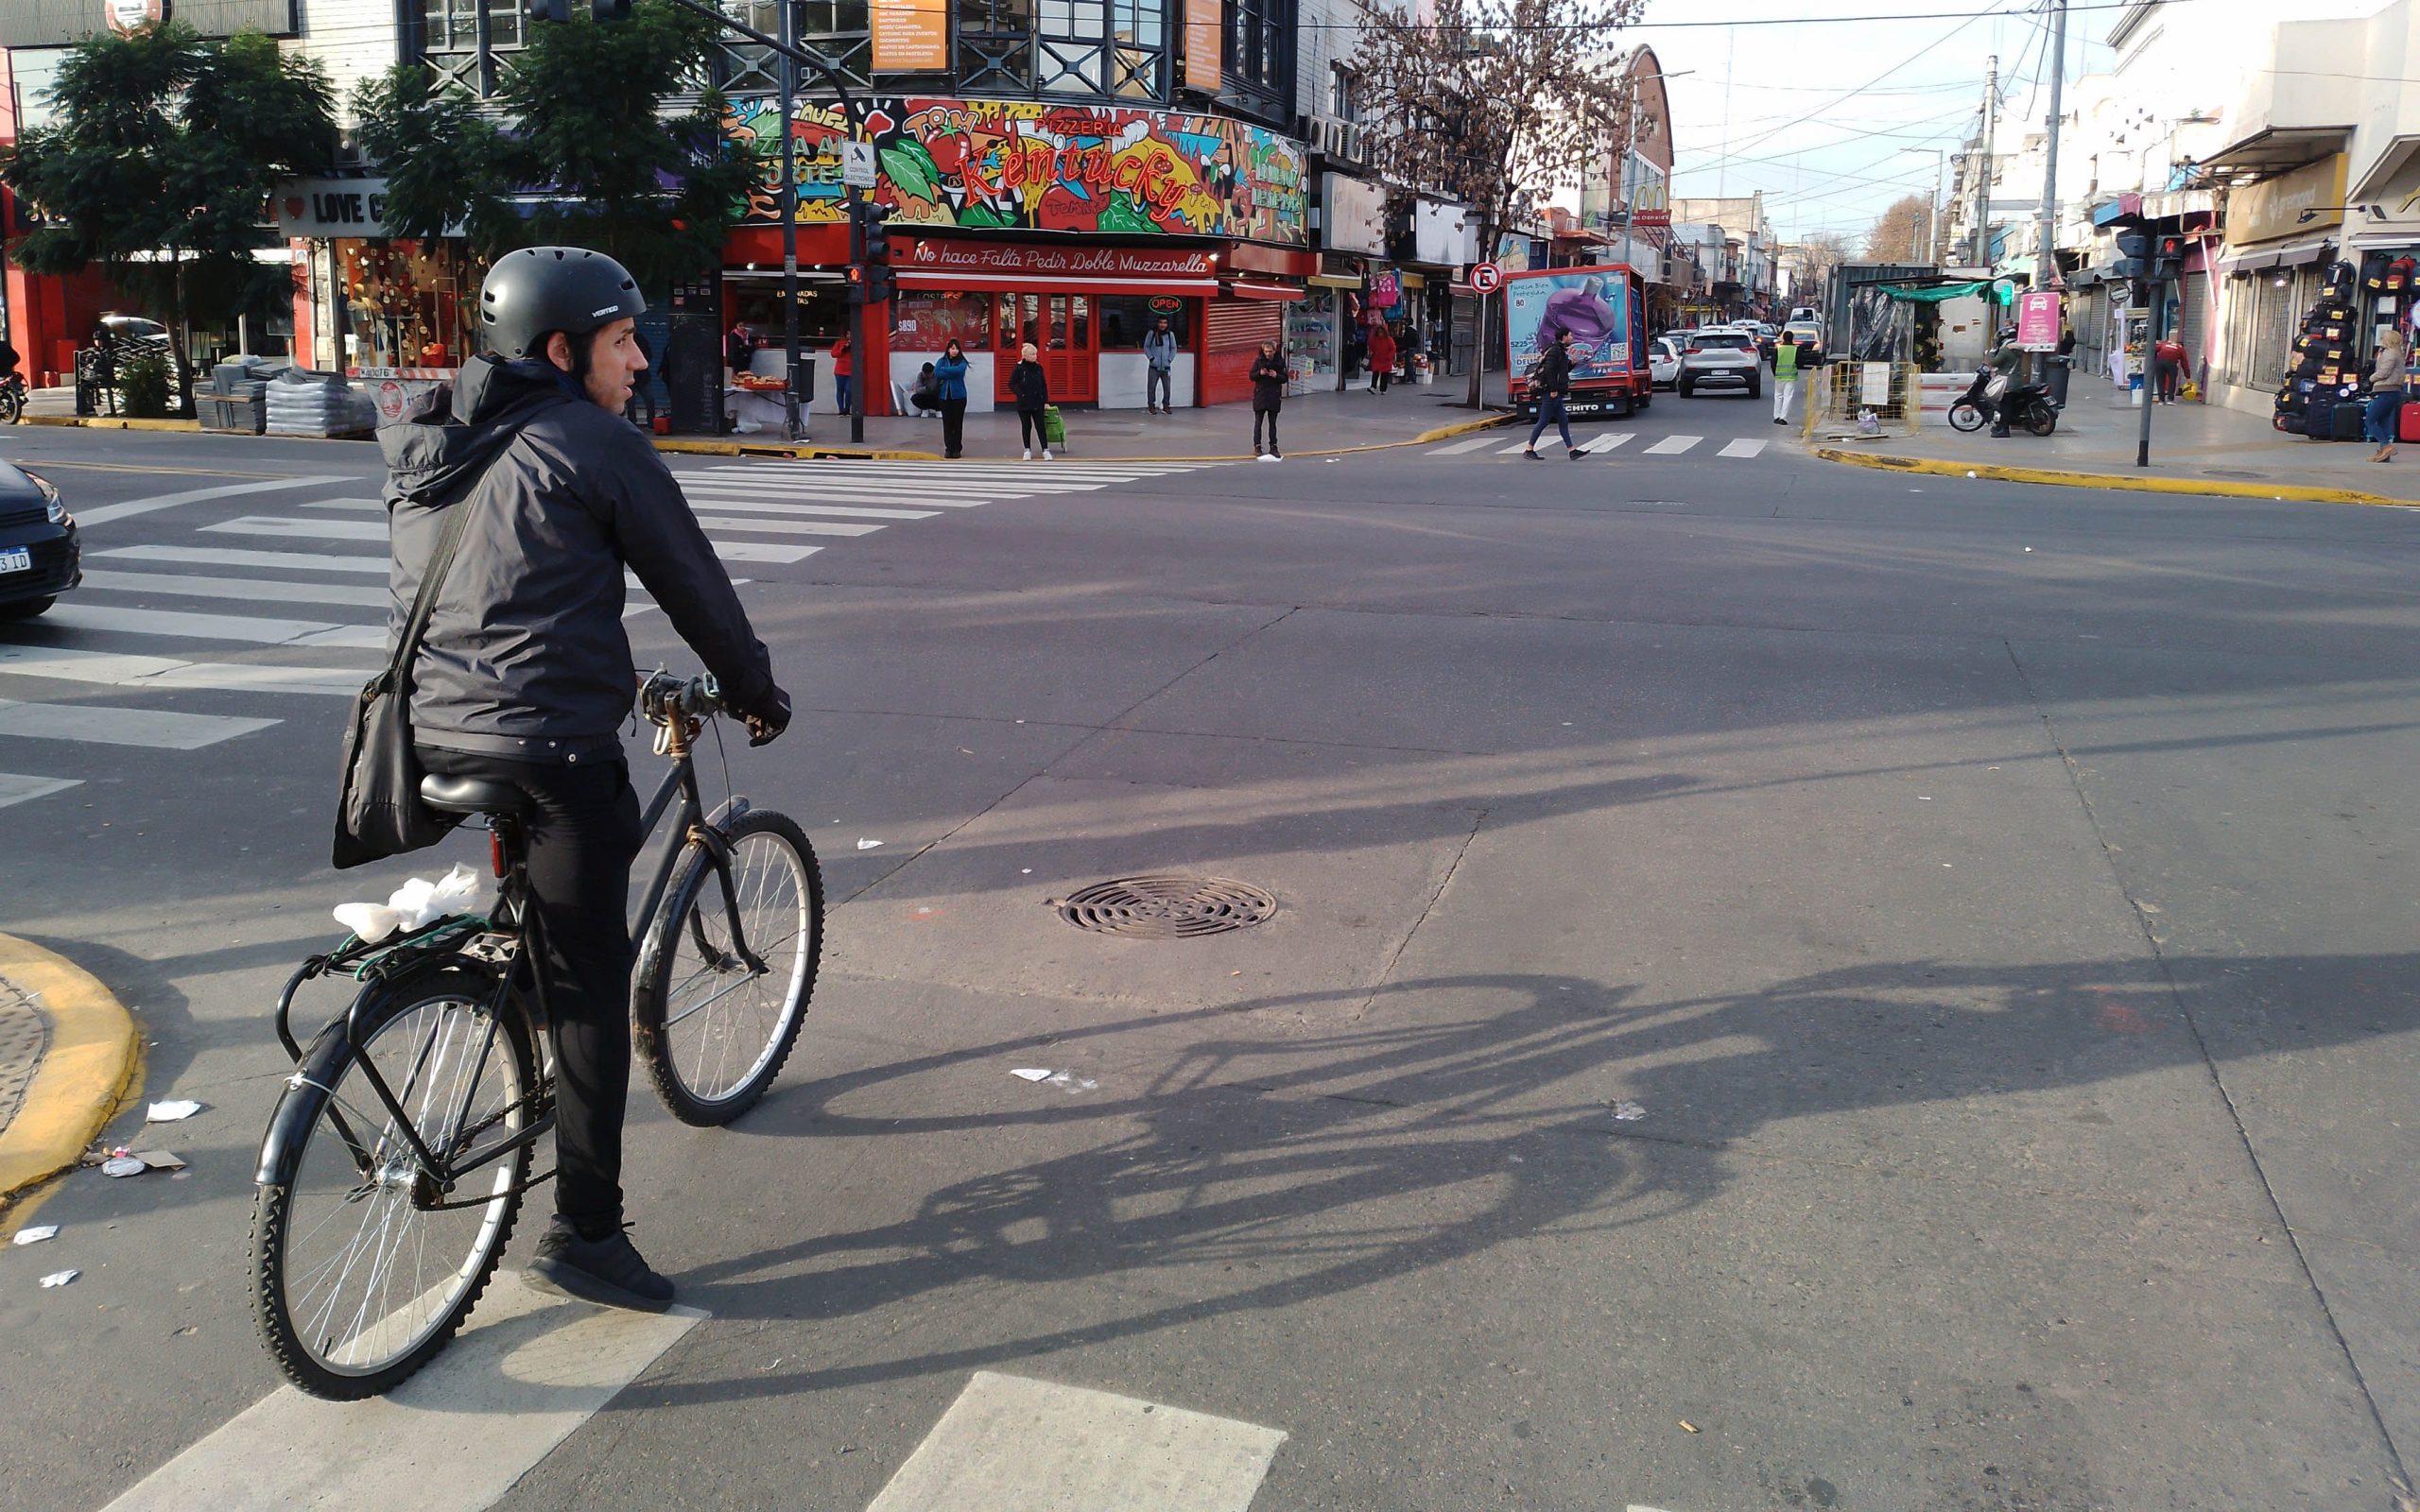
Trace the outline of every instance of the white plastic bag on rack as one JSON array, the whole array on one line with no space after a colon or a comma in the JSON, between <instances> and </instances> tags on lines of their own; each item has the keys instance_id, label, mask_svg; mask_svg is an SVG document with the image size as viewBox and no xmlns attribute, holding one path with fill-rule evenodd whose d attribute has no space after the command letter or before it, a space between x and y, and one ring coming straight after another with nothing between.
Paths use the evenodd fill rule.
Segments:
<instances>
[{"instance_id":1,"label":"white plastic bag on rack","mask_svg":"<svg viewBox=\"0 0 2420 1512\"><path fill-rule=\"evenodd\" d=\"M457 864L447 874L435 882L420 877L411 878L392 894L385 905L361 901L337 905L333 917L365 943L375 943L394 934L417 929L448 915L483 914L492 902L492 880L464 864Z\"/></svg>"}]
</instances>

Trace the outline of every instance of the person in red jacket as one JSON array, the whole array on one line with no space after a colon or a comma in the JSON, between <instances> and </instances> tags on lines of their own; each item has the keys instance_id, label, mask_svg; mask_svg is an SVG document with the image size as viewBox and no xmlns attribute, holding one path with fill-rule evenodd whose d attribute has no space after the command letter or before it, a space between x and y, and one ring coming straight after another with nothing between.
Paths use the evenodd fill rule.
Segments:
<instances>
[{"instance_id":1,"label":"person in red jacket","mask_svg":"<svg viewBox=\"0 0 2420 1512\"><path fill-rule=\"evenodd\" d=\"M2186 347L2172 335L2162 336L2155 346L2154 353L2157 403L2173 404L2178 399L2180 380L2188 357Z\"/></svg>"},{"instance_id":2,"label":"person in red jacket","mask_svg":"<svg viewBox=\"0 0 2420 1512\"><path fill-rule=\"evenodd\" d=\"M853 384L853 356L851 341L843 335L829 349L835 386L835 395L839 414L852 414Z\"/></svg>"},{"instance_id":3,"label":"person in red jacket","mask_svg":"<svg viewBox=\"0 0 2420 1512\"><path fill-rule=\"evenodd\" d=\"M1368 343L1368 358L1371 373L1370 393L1383 393L1388 391L1398 353L1396 341L1390 322L1380 321L1371 328Z\"/></svg>"}]
</instances>

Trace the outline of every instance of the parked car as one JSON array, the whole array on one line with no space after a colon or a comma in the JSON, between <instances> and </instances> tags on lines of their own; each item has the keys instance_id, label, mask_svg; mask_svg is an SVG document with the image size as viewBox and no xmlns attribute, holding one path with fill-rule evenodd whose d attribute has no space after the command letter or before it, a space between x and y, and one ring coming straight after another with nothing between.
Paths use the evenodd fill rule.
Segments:
<instances>
[{"instance_id":1,"label":"parked car","mask_svg":"<svg viewBox=\"0 0 2420 1512\"><path fill-rule=\"evenodd\" d=\"M1761 361L1752 331L1720 327L1697 332L1682 351L1682 368L1676 386L1681 396L1689 397L1700 386L1739 384L1751 399L1759 396L1761 389Z\"/></svg>"},{"instance_id":2,"label":"parked car","mask_svg":"<svg viewBox=\"0 0 2420 1512\"><path fill-rule=\"evenodd\" d=\"M1677 384L1682 363L1679 347L1671 336L1654 338L1650 347L1650 366L1652 387L1672 389Z\"/></svg>"},{"instance_id":3,"label":"parked car","mask_svg":"<svg viewBox=\"0 0 2420 1512\"><path fill-rule=\"evenodd\" d=\"M1804 321L1793 320L1784 327L1785 333L1794 336L1799 347L1798 362L1801 368L1820 366L1823 360L1822 330L1819 324L1811 320Z\"/></svg>"},{"instance_id":4,"label":"parked car","mask_svg":"<svg viewBox=\"0 0 2420 1512\"><path fill-rule=\"evenodd\" d=\"M80 581L80 549L75 523L57 489L45 479L0 460L0 621L20 620L39 615L50 608L58 594L77 587Z\"/></svg>"}]
</instances>

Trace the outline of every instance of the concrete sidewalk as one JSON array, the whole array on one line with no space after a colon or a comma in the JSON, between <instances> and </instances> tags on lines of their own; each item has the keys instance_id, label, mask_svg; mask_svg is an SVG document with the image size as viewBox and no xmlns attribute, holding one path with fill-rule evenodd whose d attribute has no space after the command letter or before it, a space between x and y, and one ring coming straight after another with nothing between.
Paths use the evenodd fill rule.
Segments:
<instances>
[{"instance_id":1,"label":"concrete sidewalk","mask_svg":"<svg viewBox=\"0 0 2420 1512\"><path fill-rule=\"evenodd\" d=\"M1443 378L1429 386L1400 385L1380 396L1361 387L1288 397L1280 414L1282 451L1290 455L1410 444L1496 422L1505 416L1499 407L1475 412L1461 404L1466 388L1462 380ZM1098 460L1233 459L1252 455L1253 418L1249 404L1230 404L1155 417L1130 410L1065 409L1067 443L1057 451L1062 457ZM939 418L868 417L862 441L851 440L847 418L819 413L809 419L809 437L794 446L769 431L726 437L660 437L659 447L681 452L874 454L909 459L942 455ZM1022 449L1015 413L1004 410L966 417L963 454L970 458L1015 458ZM35 390L26 416L36 423L74 423L71 388ZM192 421L123 421L104 416L95 424L191 430ZM1492 405L1502 404L1503 375L1491 374L1488 385Z\"/></svg>"},{"instance_id":2,"label":"concrete sidewalk","mask_svg":"<svg viewBox=\"0 0 2420 1512\"><path fill-rule=\"evenodd\" d=\"M1996 439L1986 429L1963 436L1929 416L1918 436L1889 436L1874 441L1816 442L1818 455L1829 459L1893 469L1978 474L2003 480L2132 490L2348 502L2420 504L2420 446L2404 451L2391 463L2374 464L2367 444L2320 442L2276 431L2266 417L2208 404L2185 403L2152 407L2149 469L2135 467L2140 412L2125 389L2080 372L2056 434L2044 439L2022 433Z\"/></svg>"}]
</instances>

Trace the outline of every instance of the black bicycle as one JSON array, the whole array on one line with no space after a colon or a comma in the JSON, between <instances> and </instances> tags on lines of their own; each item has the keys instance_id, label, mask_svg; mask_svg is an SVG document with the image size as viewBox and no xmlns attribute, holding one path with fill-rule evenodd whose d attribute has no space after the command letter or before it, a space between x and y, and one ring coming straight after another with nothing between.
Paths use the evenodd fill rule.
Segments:
<instances>
[{"instance_id":1,"label":"black bicycle","mask_svg":"<svg viewBox=\"0 0 2420 1512\"><path fill-rule=\"evenodd\" d=\"M498 891L486 917L451 917L372 944L355 937L302 964L280 995L275 1029L296 1067L268 1125L258 1163L251 1247L254 1316L268 1349L289 1379L311 1395L347 1400L388 1391L427 1363L456 1332L491 1280L528 1189L533 1150L554 1125L543 927L528 897L521 790L475 779L430 775L421 788L432 808L486 819ZM694 769L693 744L721 708L712 681L657 675L642 679L638 702L670 767L645 811L648 835L678 802L678 823L661 845L639 909L632 1005L636 1055L670 1112L692 1125L727 1125L763 1096L797 1040L819 967L823 902L820 865L797 823L735 795L707 816ZM290 1030L295 996L312 979L342 974L361 983L348 1008L302 1047Z\"/></svg>"}]
</instances>

